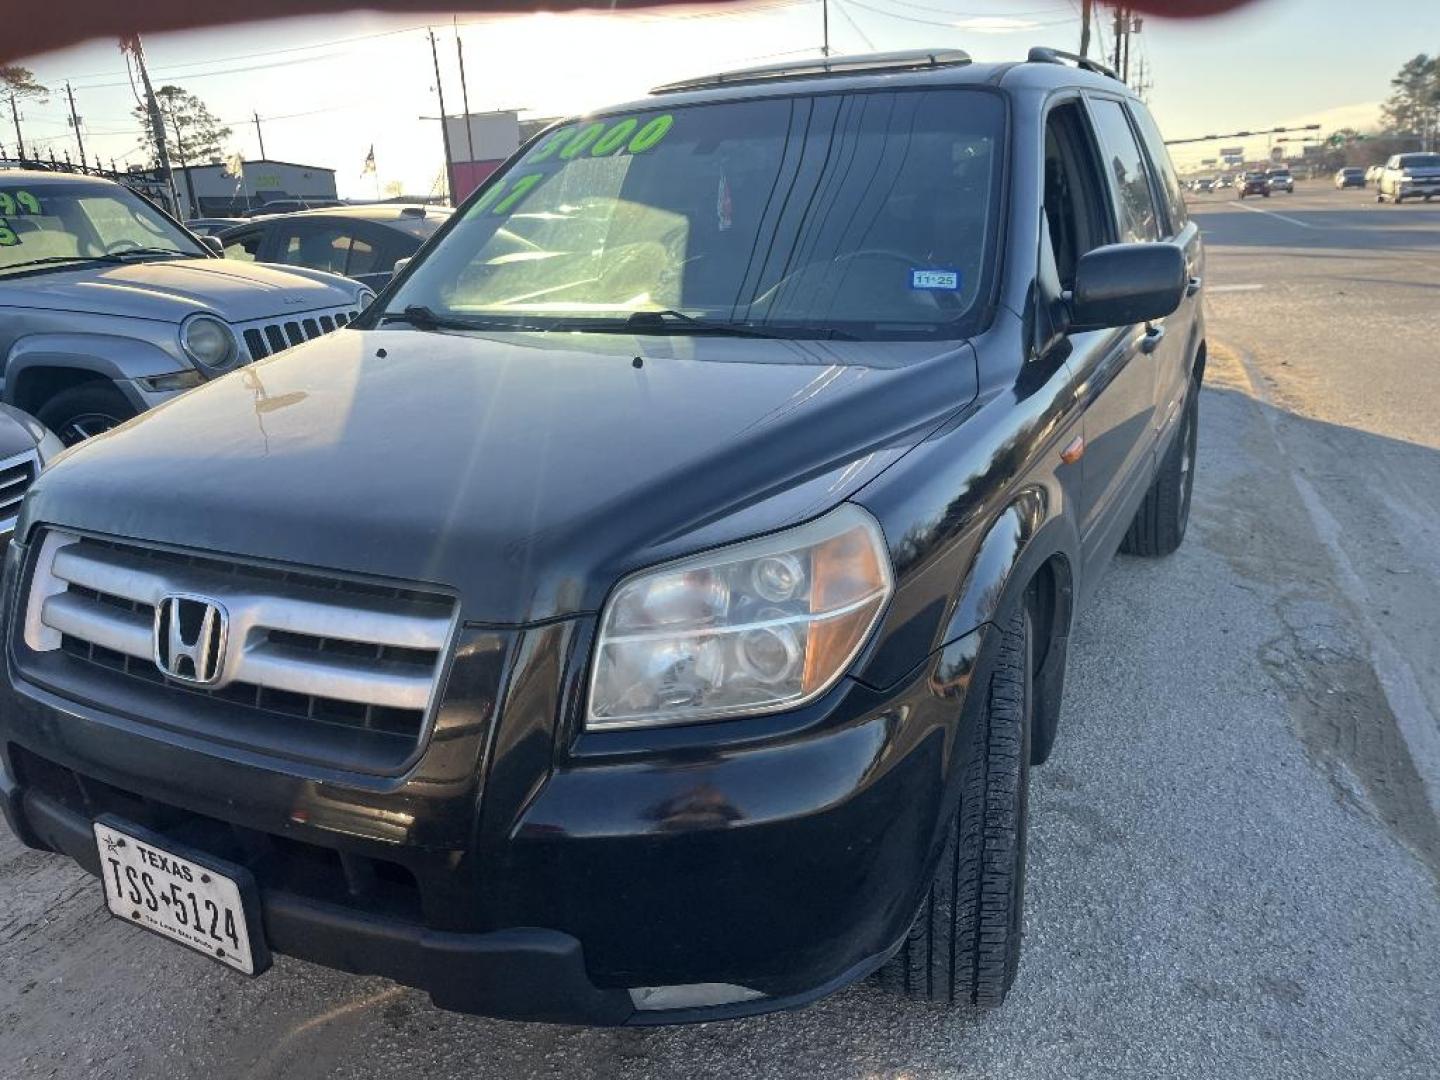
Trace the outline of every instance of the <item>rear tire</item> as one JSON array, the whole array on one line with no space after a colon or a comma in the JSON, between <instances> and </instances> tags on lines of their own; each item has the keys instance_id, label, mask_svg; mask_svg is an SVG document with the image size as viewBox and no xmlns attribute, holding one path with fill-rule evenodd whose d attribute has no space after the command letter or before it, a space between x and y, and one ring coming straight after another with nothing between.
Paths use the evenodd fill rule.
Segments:
<instances>
[{"instance_id":1,"label":"rear tire","mask_svg":"<svg viewBox=\"0 0 1440 1080\"><path fill-rule=\"evenodd\" d=\"M1148 557L1158 557L1171 554L1181 545L1187 528L1193 489L1198 432L1198 414L1199 384L1192 382L1182 413L1181 427L1167 451L1154 479L1119 548L1124 553Z\"/></svg>"},{"instance_id":2,"label":"rear tire","mask_svg":"<svg viewBox=\"0 0 1440 1080\"><path fill-rule=\"evenodd\" d=\"M92 381L68 388L48 400L36 413L37 419L57 435L65 446L71 446L116 426L137 415L137 410L115 386L107 381Z\"/></svg>"},{"instance_id":3,"label":"rear tire","mask_svg":"<svg viewBox=\"0 0 1440 1080\"><path fill-rule=\"evenodd\" d=\"M1000 1006L1011 988L1018 967L1022 930L1028 820L1028 787L1033 698L1033 638L1028 611L1023 607L999 628L998 652L982 709L962 734L964 768L959 805L934 879L916 919L898 951L878 972L879 982L915 998L955 1005Z\"/></svg>"}]
</instances>

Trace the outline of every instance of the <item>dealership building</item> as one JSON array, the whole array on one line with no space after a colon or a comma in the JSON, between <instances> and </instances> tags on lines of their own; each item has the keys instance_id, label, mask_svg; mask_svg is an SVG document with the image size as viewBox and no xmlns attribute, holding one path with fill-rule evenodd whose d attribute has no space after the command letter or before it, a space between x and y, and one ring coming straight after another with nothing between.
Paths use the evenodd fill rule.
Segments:
<instances>
[{"instance_id":1,"label":"dealership building","mask_svg":"<svg viewBox=\"0 0 1440 1080\"><path fill-rule=\"evenodd\" d=\"M240 162L237 176L230 164L218 163L191 166L187 169L171 168L182 217L203 216L216 217L231 216L278 199L336 200L335 170L317 166L265 159ZM195 200L190 198L192 184Z\"/></svg>"}]
</instances>

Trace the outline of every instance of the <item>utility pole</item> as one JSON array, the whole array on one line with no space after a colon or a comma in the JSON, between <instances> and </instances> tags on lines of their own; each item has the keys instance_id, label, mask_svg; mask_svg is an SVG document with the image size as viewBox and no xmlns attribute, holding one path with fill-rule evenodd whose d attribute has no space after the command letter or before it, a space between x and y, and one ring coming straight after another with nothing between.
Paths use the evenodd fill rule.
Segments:
<instances>
[{"instance_id":1,"label":"utility pole","mask_svg":"<svg viewBox=\"0 0 1440 1080\"><path fill-rule=\"evenodd\" d=\"M435 35L432 28L427 28L432 49L432 58L434 65L444 151L446 190L453 206L452 155L439 65L438 60L438 52Z\"/></svg>"},{"instance_id":2,"label":"utility pole","mask_svg":"<svg viewBox=\"0 0 1440 1080\"><path fill-rule=\"evenodd\" d=\"M70 109L70 120L75 136L81 165L84 165L85 157L80 118L77 113L75 102L70 83L66 81L66 92Z\"/></svg>"},{"instance_id":3,"label":"utility pole","mask_svg":"<svg viewBox=\"0 0 1440 1080\"><path fill-rule=\"evenodd\" d=\"M1123 43L1127 22L1124 15L1124 10L1122 6L1117 5L1114 14L1113 41L1114 55L1112 69L1119 73L1122 66L1122 59Z\"/></svg>"},{"instance_id":4,"label":"utility pole","mask_svg":"<svg viewBox=\"0 0 1440 1080\"><path fill-rule=\"evenodd\" d=\"M172 206L178 215L180 209L178 194L176 190L166 142L163 118L145 64L141 36L137 33L121 40L121 50L135 59L140 72L146 106L160 170L168 191Z\"/></svg>"},{"instance_id":5,"label":"utility pole","mask_svg":"<svg viewBox=\"0 0 1440 1080\"><path fill-rule=\"evenodd\" d=\"M1130 59L1131 37L1133 29L1133 14L1127 10L1125 20L1124 48L1122 79L1128 86L1130 74Z\"/></svg>"},{"instance_id":6,"label":"utility pole","mask_svg":"<svg viewBox=\"0 0 1440 1080\"><path fill-rule=\"evenodd\" d=\"M263 132L261 126L261 119L258 115L258 111L252 111L254 125L256 129L260 153L260 159L265 160L266 154L263 139Z\"/></svg>"},{"instance_id":7,"label":"utility pole","mask_svg":"<svg viewBox=\"0 0 1440 1080\"><path fill-rule=\"evenodd\" d=\"M1082 0L1082 8L1081 17L1082 21L1080 45L1079 52L1082 57L1088 57L1091 32L1091 24L1093 0Z\"/></svg>"},{"instance_id":8,"label":"utility pole","mask_svg":"<svg viewBox=\"0 0 1440 1080\"><path fill-rule=\"evenodd\" d=\"M458 63L462 94L462 106L464 111L467 145L469 156L468 160L472 162L476 161L473 140L473 133L471 129L470 114L462 42L458 27L458 18L452 16L454 28Z\"/></svg>"},{"instance_id":9,"label":"utility pole","mask_svg":"<svg viewBox=\"0 0 1440 1080\"><path fill-rule=\"evenodd\" d=\"M20 125L20 120L17 102L16 93L12 90L10 94L10 104L15 131L19 158L23 159L25 155L25 150Z\"/></svg>"},{"instance_id":10,"label":"utility pole","mask_svg":"<svg viewBox=\"0 0 1440 1080\"><path fill-rule=\"evenodd\" d=\"M828 5L828 0L822 0L822 28L823 32L822 55L826 57L830 56Z\"/></svg>"}]
</instances>

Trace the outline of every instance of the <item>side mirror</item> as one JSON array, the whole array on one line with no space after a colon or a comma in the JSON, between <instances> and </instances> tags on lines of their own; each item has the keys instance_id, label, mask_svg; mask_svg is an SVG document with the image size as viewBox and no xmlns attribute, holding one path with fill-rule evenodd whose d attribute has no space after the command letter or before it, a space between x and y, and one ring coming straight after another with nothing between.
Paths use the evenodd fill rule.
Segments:
<instances>
[{"instance_id":1,"label":"side mirror","mask_svg":"<svg viewBox=\"0 0 1440 1080\"><path fill-rule=\"evenodd\" d=\"M224 246L222 242L218 237L211 235L205 235L198 238L204 246L217 255L223 257L224 250Z\"/></svg>"},{"instance_id":2,"label":"side mirror","mask_svg":"<svg viewBox=\"0 0 1440 1080\"><path fill-rule=\"evenodd\" d=\"M412 257L403 257L395 261L392 272L396 275L400 274L409 263Z\"/></svg>"},{"instance_id":3,"label":"side mirror","mask_svg":"<svg viewBox=\"0 0 1440 1080\"><path fill-rule=\"evenodd\" d=\"M1072 329L1121 327L1163 318L1177 309L1185 295L1188 275L1184 254L1179 246L1168 243L1132 243L1102 246L1083 255L1077 263L1074 287L1069 298Z\"/></svg>"}]
</instances>

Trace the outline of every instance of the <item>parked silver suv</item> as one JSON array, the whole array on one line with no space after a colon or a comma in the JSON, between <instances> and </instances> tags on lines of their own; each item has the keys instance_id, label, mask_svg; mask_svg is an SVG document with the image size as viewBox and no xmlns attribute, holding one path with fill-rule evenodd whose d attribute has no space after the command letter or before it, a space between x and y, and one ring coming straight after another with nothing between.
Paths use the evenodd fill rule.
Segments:
<instances>
[{"instance_id":1,"label":"parked silver suv","mask_svg":"<svg viewBox=\"0 0 1440 1080\"><path fill-rule=\"evenodd\" d=\"M333 273L226 261L167 215L123 185L92 177L16 170L0 174L0 398L38 417L68 445L107 429L211 377L345 325L374 296L371 290Z\"/></svg>"}]
</instances>

